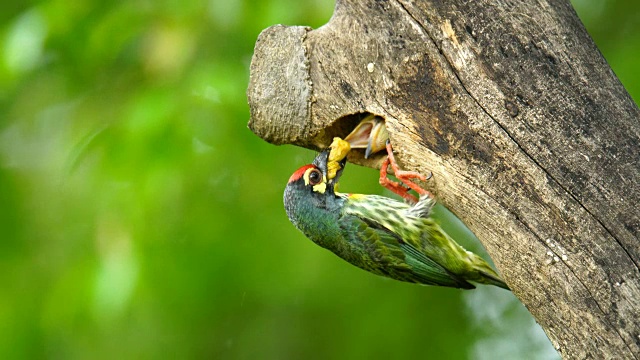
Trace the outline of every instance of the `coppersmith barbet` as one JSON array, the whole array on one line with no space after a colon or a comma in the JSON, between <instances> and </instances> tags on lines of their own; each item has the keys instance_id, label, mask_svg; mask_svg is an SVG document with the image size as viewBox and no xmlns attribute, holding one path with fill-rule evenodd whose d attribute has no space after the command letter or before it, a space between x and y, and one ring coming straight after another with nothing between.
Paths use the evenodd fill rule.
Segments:
<instances>
[{"instance_id":1,"label":"coppersmith barbet","mask_svg":"<svg viewBox=\"0 0 640 360\"><path fill-rule=\"evenodd\" d=\"M476 288L472 283L488 284L509 289L497 273L479 256L462 248L431 218L431 210L436 201L425 191L421 192L419 200L412 205L383 196L337 193L335 187L344 169L346 159L339 161L339 169L329 177L330 150L325 150L314 159L313 163L299 168L289 179L284 192L284 206L290 221L306 236L318 245L331 251L351 264L375 274L407 282L467 289ZM389 144L386 149L391 152Z\"/></svg>"}]
</instances>

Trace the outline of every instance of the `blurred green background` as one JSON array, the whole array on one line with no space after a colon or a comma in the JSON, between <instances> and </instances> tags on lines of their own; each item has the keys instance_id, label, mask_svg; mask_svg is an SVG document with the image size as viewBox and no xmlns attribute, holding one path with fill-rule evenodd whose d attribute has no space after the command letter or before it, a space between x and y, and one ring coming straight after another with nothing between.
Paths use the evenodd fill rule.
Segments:
<instances>
[{"instance_id":1,"label":"blurred green background","mask_svg":"<svg viewBox=\"0 0 640 360\"><path fill-rule=\"evenodd\" d=\"M245 95L254 41L261 30L276 23L319 27L331 17L333 1L264 0L260 1L185 0L137 1L3 1L0 10L0 358L120 359L141 358L288 359L417 358L538 359L557 358L552 346L521 304L508 292L486 286L470 292L406 284L374 276L351 266L307 240L289 223L282 207L282 190L293 170L312 159L315 153L304 149L270 146L246 128L249 115ZM636 59L640 56L640 5L635 1L575 0L574 5L608 61L633 96L640 99L640 82ZM380 193L376 171L350 166L342 181L342 191Z\"/></svg>"}]
</instances>

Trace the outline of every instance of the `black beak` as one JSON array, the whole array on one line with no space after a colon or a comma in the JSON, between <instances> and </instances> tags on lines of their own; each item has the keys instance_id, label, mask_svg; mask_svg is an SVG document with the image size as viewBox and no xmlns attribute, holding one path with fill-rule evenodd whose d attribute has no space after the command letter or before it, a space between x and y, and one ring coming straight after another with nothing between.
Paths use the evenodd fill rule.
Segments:
<instances>
[{"instance_id":1,"label":"black beak","mask_svg":"<svg viewBox=\"0 0 640 360\"><path fill-rule=\"evenodd\" d=\"M329 184L337 184L340 178L345 167L347 162L347 158L346 157L339 162L340 168L337 172L334 178L330 180Z\"/></svg>"},{"instance_id":2,"label":"black beak","mask_svg":"<svg viewBox=\"0 0 640 360\"><path fill-rule=\"evenodd\" d=\"M313 165L317 166L322 172L325 179L329 178L328 177L328 159L331 149L327 149L316 156L316 157L313 161ZM333 179L329 179L327 182L328 185L335 185L338 181L343 171L347 161L346 157L339 162L340 168Z\"/></svg>"}]
</instances>

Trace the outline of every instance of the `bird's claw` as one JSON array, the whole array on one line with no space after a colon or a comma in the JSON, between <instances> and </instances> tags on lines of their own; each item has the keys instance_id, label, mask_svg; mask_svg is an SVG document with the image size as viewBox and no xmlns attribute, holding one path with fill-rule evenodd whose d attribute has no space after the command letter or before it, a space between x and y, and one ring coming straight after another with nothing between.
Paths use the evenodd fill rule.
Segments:
<instances>
[{"instance_id":1,"label":"bird's claw","mask_svg":"<svg viewBox=\"0 0 640 360\"><path fill-rule=\"evenodd\" d=\"M393 150L389 140L387 140L386 147L388 155L381 167L379 183L384 187L397 194L409 202L413 204L417 203L418 199L413 195L409 193L410 190L414 190L421 196L426 196L433 197L429 192L418 185L412 180L415 179L422 181L428 181L432 176L431 172L428 177L416 172L400 170L393 154ZM387 176L389 164L394 172L394 176L402 183L390 180Z\"/></svg>"}]
</instances>

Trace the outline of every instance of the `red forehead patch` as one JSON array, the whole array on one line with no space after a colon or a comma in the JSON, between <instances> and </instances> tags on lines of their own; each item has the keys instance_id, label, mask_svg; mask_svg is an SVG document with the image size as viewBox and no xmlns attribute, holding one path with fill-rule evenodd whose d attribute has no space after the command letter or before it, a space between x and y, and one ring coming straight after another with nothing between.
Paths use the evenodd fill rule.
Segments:
<instances>
[{"instance_id":1,"label":"red forehead patch","mask_svg":"<svg viewBox=\"0 0 640 360\"><path fill-rule=\"evenodd\" d=\"M290 178L289 177L288 183L291 183L296 181L300 179L309 168L316 168L316 166L311 164L310 164L302 167L295 171Z\"/></svg>"}]
</instances>

